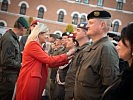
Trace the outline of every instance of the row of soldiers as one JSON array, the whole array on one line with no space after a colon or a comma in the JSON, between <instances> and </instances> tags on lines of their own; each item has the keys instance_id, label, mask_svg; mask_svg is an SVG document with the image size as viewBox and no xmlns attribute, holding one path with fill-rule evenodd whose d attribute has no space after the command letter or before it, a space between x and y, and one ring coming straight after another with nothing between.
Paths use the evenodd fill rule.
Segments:
<instances>
[{"instance_id":1,"label":"row of soldiers","mask_svg":"<svg viewBox=\"0 0 133 100\"><path fill-rule=\"evenodd\" d=\"M74 38L78 43L77 49L74 55L74 57L69 64L63 66L59 66L59 68L55 68L51 69L50 79L47 84L50 84L49 93L50 100L70 100L74 99L79 100L94 100L101 97L101 95L106 88L110 85L119 73L119 68L118 66L119 58L116 51L115 47L120 38L119 34L107 33L111 24L110 17L111 17L109 13L105 11L95 11L88 15L88 19L92 19L93 20L96 18L101 18L99 19L105 21L107 25L103 26L103 28L98 30L98 29L99 28L92 30L97 32L92 32L92 34L88 35L88 30L91 25L93 25L93 21L88 24L87 22L83 22L79 24L78 23L76 30L71 34L76 35ZM50 54L51 55L58 55L60 54L68 51L68 48L66 47L67 43L70 33L66 32L62 34L62 42L63 48L55 49L54 51L54 48ZM105 32L110 38L111 36L111 40L106 37ZM97 36L98 32L99 32L102 31L101 34ZM56 40L54 41L55 45L56 45ZM93 40L94 43L92 43L92 38ZM94 36L90 35L94 34ZM89 88L87 91L87 87ZM99 41L96 40L98 39Z\"/></svg>"},{"instance_id":2,"label":"row of soldiers","mask_svg":"<svg viewBox=\"0 0 133 100\"><path fill-rule=\"evenodd\" d=\"M64 32L61 37L55 34L51 34L50 37L50 38L54 38L51 44L52 49L49 50L49 55L57 55L62 54L68 52L69 49L76 47L77 50L76 51L74 58L69 61L69 63L63 66L59 66L59 68L50 68L50 74L48 81L49 93L48 93L51 100L64 100L64 97L65 97L66 100L68 100L68 93L66 97L65 96L66 92L66 90L69 91L71 90L73 92L70 94L73 94L74 82L75 77L74 77L79 64L78 63L80 62L80 58L76 58L83 49L91 44L90 37L86 35L87 31L86 24L87 26L87 22L83 22L79 24L78 23L76 30L72 33L68 32ZM71 82L71 87L65 89L65 86L67 86L67 82L68 83ZM71 95L70 96L71 100L73 97L73 95ZM72 39L71 43L70 44L70 39ZM72 80L68 78L71 77L72 79ZM72 45L73 43L73 47ZM67 74L67 78L66 76Z\"/></svg>"}]
</instances>

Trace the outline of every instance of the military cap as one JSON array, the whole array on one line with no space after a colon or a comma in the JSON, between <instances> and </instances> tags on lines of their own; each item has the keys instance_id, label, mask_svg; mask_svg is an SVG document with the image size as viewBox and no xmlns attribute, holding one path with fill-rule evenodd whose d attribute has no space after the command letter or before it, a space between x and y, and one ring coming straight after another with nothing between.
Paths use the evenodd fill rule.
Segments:
<instances>
[{"instance_id":1,"label":"military cap","mask_svg":"<svg viewBox=\"0 0 133 100\"><path fill-rule=\"evenodd\" d=\"M62 37L58 35L57 39L62 39Z\"/></svg>"},{"instance_id":2,"label":"military cap","mask_svg":"<svg viewBox=\"0 0 133 100\"><path fill-rule=\"evenodd\" d=\"M72 33L68 35L68 38L75 38L76 36Z\"/></svg>"},{"instance_id":3,"label":"military cap","mask_svg":"<svg viewBox=\"0 0 133 100\"><path fill-rule=\"evenodd\" d=\"M37 23L41 21L38 20L33 20L30 25L31 26L35 24L36 26L37 24Z\"/></svg>"},{"instance_id":4,"label":"military cap","mask_svg":"<svg viewBox=\"0 0 133 100\"><path fill-rule=\"evenodd\" d=\"M109 31L107 34L109 37L114 37L122 35L118 32Z\"/></svg>"},{"instance_id":5,"label":"military cap","mask_svg":"<svg viewBox=\"0 0 133 100\"><path fill-rule=\"evenodd\" d=\"M59 36L56 34L50 34L50 37L53 37L55 39Z\"/></svg>"},{"instance_id":6,"label":"military cap","mask_svg":"<svg viewBox=\"0 0 133 100\"><path fill-rule=\"evenodd\" d=\"M54 33L57 35L57 39L62 39L62 34L57 32L58 33Z\"/></svg>"},{"instance_id":7,"label":"military cap","mask_svg":"<svg viewBox=\"0 0 133 100\"><path fill-rule=\"evenodd\" d=\"M94 18L99 18L106 19L110 19L111 18L111 14L108 12L104 10L96 10L92 11L92 12L88 14L87 18L88 20Z\"/></svg>"},{"instance_id":8,"label":"military cap","mask_svg":"<svg viewBox=\"0 0 133 100\"><path fill-rule=\"evenodd\" d=\"M111 41L116 47L118 45L118 41L114 40L111 40Z\"/></svg>"},{"instance_id":9,"label":"military cap","mask_svg":"<svg viewBox=\"0 0 133 100\"><path fill-rule=\"evenodd\" d=\"M67 36L72 33L69 32L65 32L61 35L63 36Z\"/></svg>"},{"instance_id":10,"label":"military cap","mask_svg":"<svg viewBox=\"0 0 133 100\"><path fill-rule=\"evenodd\" d=\"M119 41L121 36L122 35L118 32L113 32L109 31L107 34L109 37L116 41Z\"/></svg>"},{"instance_id":11,"label":"military cap","mask_svg":"<svg viewBox=\"0 0 133 100\"><path fill-rule=\"evenodd\" d=\"M27 29L29 28L29 24L27 20L23 17L19 17L17 20L17 22L18 22L24 27Z\"/></svg>"},{"instance_id":12,"label":"military cap","mask_svg":"<svg viewBox=\"0 0 133 100\"><path fill-rule=\"evenodd\" d=\"M89 29L85 26L87 26L87 22L82 22L78 24L77 27L77 28L81 28L87 30Z\"/></svg>"}]
</instances>

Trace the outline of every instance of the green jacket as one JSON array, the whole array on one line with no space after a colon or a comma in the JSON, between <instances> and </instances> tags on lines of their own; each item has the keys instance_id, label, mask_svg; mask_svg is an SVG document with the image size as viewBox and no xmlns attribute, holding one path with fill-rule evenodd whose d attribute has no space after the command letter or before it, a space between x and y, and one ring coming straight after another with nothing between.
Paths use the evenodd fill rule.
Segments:
<instances>
[{"instance_id":1,"label":"green jacket","mask_svg":"<svg viewBox=\"0 0 133 100\"><path fill-rule=\"evenodd\" d=\"M65 80L65 91L72 91L73 93L74 89L75 81L75 77L77 70L80 65L80 63L82 56L83 53L85 48L91 45L88 44L90 43L85 43L84 45L77 47L77 51L76 51L74 56L69 66L69 68L67 72L67 74Z\"/></svg>"},{"instance_id":2,"label":"green jacket","mask_svg":"<svg viewBox=\"0 0 133 100\"><path fill-rule=\"evenodd\" d=\"M75 99L78 100L99 100L103 92L106 88L108 86L114 81L119 73L119 66L118 68L119 62L119 58L116 50L114 46L108 38L109 37L105 37L95 42L90 46L84 50L84 54L81 60L80 66L77 71L76 75L75 92Z\"/></svg>"},{"instance_id":3,"label":"green jacket","mask_svg":"<svg viewBox=\"0 0 133 100\"><path fill-rule=\"evenodd\" d=\"M2 66L6 68L4 69L9 69L13 70L11 69L15 70L19 70L21 66L21 58L20 47L19 43L18 38L12 30L11 29L9 30L2 36L0 46L0 58Z\"/></svg>"}]
</instances>

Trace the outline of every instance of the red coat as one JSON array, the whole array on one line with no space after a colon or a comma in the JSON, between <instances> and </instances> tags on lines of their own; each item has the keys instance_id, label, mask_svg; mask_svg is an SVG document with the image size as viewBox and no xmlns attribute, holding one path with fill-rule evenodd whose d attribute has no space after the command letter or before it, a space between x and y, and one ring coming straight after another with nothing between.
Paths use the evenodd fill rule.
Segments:
<instances>
[{"instance_id":1,"label":"red coat","mask_svg":"<svg viewBox=\"0 0 133 100\"><path fill-rule=\"evenodd\" d=\"M29 43L24 50L23 54L22 65L19 76L17 81L16 88L16 100L41 100L42 93L45 87L48 72L47 67L51 67L46 65L57 66L63 65L67 63L68 63L68 59L66 54L64 54L56 56L49 56L37 42L33 41Z\"/></svg>"}]
</instances>

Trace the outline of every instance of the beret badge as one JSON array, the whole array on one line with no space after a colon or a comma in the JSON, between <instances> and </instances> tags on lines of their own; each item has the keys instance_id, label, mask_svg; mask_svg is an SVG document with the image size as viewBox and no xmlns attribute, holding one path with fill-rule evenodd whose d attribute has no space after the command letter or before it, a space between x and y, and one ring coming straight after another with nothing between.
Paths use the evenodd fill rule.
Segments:
<instances>
[{"instance_id":1,"label":"beret badge","mask_svg":"<svg viewBox=\"0 0 133 100\"><path fill-rule=\"evenodd\" d=\"M80 27L84 27L84 24L80 24Z\"/></svg>"},{"instance_id":2,"label":"beret badge","mask_svg":"<svg viewBox=\"0 0 133 100\"><path fill-rule=\"evenodd\" d=\"M94 16L99 16L100 14L100 12L96 11L94 12Z\"/></svg>"}]
</instances>

